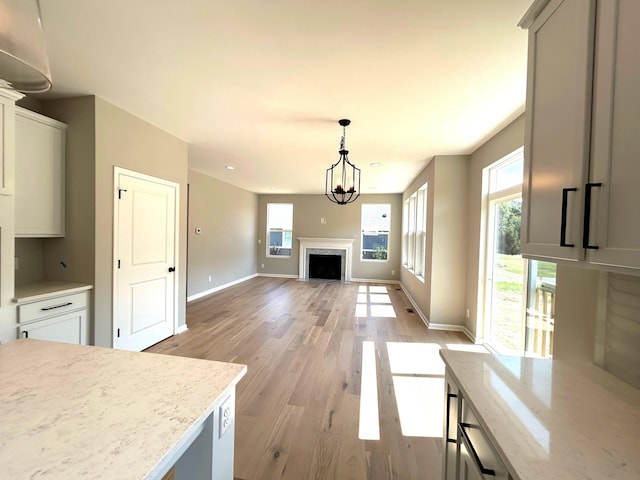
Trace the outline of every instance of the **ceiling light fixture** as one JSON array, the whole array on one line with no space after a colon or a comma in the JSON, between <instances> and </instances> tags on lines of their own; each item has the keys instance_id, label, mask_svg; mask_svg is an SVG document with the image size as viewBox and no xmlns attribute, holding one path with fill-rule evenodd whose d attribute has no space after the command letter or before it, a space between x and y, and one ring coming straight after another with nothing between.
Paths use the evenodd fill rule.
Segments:
<instances>
[{"instance_id":1,"label":"ceiling light fixture","mask_svg":"<svg viewBox=\"0 0 640 480\"><path fill-rule=\"evenodd\" d=\"M14 89L26 93L33 93L44 92L50 89L52 85L51 76L44 35L42 27L39 0L0 0L0 78Z\"/></svg>"},{"instance_id":2,"label":"ceiling light fixture","mask_svg":"<svg viewBox=\"0 0 640 480\"><path fill-rule=\"evenodd\" d=\"M339 160L329 168L326 172L325 194L329 200L340 205L344 205L354 201L360 196L360 170L348 160L348 150L345 149L345 142L346 128L351 122L347 119L342 119L338 122L343 128L343 134L341 138L339 154L340 154Z\"/></svg>"},{"instance_id":3,"label":"ceiling light fixture","mask_svg":"<svg viewBox=\"0 0 640 480\"><path fill-rule=\"evenodd\" d=\"M235 170L235 167L230 165L226 165L228 166L225 166L225 170L226 169L230 171Z\"/></svg>"},{"instance_id":4,"label":"ceiling light fixture","mask_svg":"<svg viewBox=\"0 0 640 480\"><path fill-rule=\"evenodd\" d=\"M374 162L370 163L370 166L373 167L380 167L381 165L381 163L377 162Z\"/></svg>"}]
</instances>

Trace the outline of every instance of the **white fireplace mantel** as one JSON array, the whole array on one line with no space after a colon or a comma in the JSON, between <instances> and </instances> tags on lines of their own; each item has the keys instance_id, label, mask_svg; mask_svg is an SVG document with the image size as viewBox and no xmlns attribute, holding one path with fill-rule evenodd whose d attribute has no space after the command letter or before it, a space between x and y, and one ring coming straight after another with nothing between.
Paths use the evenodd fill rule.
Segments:
<instances>
[{"instance_id":1,"label":"white fireplace mantel","mask_svg":"<svg viewBox=\"0 0 640 480\"><path fill-rule=\"evenodd\" d=\"M297 237L300 243L299 256L299 279L304 280L308 280L308 273L307 262L308 260L307 249L318 249L341 250L346 252L344 276L343 282L351 282L352 247L354 239L322 238Z\"/></svg>"}]
</instances>

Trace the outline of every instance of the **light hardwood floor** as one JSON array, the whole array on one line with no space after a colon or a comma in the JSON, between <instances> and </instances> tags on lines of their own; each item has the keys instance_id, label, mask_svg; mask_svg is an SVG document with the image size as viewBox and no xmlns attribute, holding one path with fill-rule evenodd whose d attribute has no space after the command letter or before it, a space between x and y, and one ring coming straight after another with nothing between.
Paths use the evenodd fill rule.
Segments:
<instances>
[{"instance_id":1,"label":"light hardwood floor","mask_svg":"<svg viewBox=\"0 0 640 480\"><path fill-rule=\"evenodd\" d=\"M399 286L388 284L302 282L290 279L259 277L190 303L187 307L188 331L151 347L146 351L246 364L249 371L237 386L235 476L238 480L271 479L336 479L340 480L359 479L441 479L442 434L425 437L403 435L393 377L438 379L436 397L443 395L440 367L392 373L389 351L395 356L402 351L415 356L413 364L425 363L420 351L398 344L409 343L434 347L470 343L462 333L428 330L417 314L410 312L411 305ZM375 351L380 440L359 440L359 422L363 342L372 342ZM422 407L426 413L442 423L442 401ZM397 347L390 351L389 342ZM424 417L423 411L415 421Z\"/></svg>"}]
</instances>

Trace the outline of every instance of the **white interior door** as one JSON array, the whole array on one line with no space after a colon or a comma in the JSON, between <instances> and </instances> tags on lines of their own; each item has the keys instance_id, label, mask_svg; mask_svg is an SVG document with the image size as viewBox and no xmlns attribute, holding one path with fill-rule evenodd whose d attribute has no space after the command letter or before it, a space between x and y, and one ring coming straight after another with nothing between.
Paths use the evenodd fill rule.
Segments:
<instances>
[{"instance_id":1,"label":"white interior door","mask_svg":"<svg viewBox=\"0 0 640 480\"><path fill-rule=\"evenodd\" d=\"M114 241L114 348L140 351L174 334L176 315L176 264L178 211L177 207L179 184L122 169L115 169Z\"/></svg>"}]
</instances>

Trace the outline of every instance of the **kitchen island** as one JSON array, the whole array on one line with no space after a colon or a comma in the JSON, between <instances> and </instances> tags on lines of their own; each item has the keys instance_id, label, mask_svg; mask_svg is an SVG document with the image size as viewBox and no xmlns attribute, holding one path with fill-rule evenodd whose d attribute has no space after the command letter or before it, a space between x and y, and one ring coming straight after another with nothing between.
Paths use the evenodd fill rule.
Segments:
<instances>
[{"instance_id":1,"label":"kitchen island","mask_svg":"<svg viewBox=\"0 0 640 480\"><path fill-rule=\"evenodd\" d=\"M444 462L445 478L485 478L481 474L466 476L468 472L489 468L495 471L493 478L508 478L516 480L565 480L640 479L640 444L637 439L640 428L640 391L621 381L592 364L444 350L440 354L446 365L448 420L451 424L458 422L456 439L456 428L445 428L445 451L451 456L446 439L457 442L466 458L459 454L457 462Z\"/></svg>"},{"instance_id":2,"label":"kitchen island","mask_svg":"<svg viewBox=\"0 0 640 480\"><path fill-rule=\"evenodd\" d=\"M173 466L176 479L233 478L233 459L235 386L246 372L246 366L242 365L140 352L134 352L29 339L21 339L0 346L0 477L18 480L31 478L46 479L161 479Z\"/></svg>"}]
</instances>

